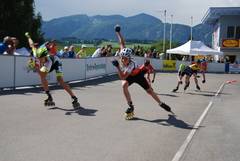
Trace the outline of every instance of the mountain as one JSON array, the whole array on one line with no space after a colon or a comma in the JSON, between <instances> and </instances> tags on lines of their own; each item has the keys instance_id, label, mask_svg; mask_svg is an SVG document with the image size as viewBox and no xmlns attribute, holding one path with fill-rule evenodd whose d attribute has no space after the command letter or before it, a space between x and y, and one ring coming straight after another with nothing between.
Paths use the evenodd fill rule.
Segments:
<instances>
[{"instance_id":1,"label":"mountain","mask_svg":"<svg viewBox=\"0 0 240 161\"><path fill-rule=\"evenodd\" d=\"M149 40L158 40L163 39L164 23L160 20L153 16L142 13L131 17L126 17L119 15L102 16L102 15L91 16L83 15L76 15L58 18L48 21L43 22L42 26L42 30L45 34L45 38L53 38L59 40L66 37L75 37L79 39L86 40L101 39L116 40L116 36L113 29L116 24L121 24L122 32L126 39ZM190 26L179 24L172 24L172 40L175 42L183 43L187 41L190 37ZM210 44L211 40L211 27L201 24L193 27L193 38L196 40L200 40L206 43L206 44ZM169 40L170 30L170 24L166 22L166 39Z\"/></svg>"}]
</instances>

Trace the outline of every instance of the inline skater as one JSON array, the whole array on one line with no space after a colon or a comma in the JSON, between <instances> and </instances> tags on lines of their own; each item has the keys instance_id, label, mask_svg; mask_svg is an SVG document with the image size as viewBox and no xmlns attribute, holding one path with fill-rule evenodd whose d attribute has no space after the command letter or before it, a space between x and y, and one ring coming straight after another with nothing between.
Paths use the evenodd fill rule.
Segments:
<instances>
[{"instance_id":1,"label":"inline skater","mask_svg":"<svg viewBox=\"0 0 240 161\"><path fill-rule=\"evenodd\" d=\"M190 83L190 77L193 75L196 86L196 89L199 90L200 90L200 87L198 83L197 77L198 77L197 75L198 71L202 71L202 74L203 78L202 83L205 83L206 82L205 77L205 71L204 73L201 69L201 62L200 60L196 60L198 61L186 67L183 72L186 74L185 81L184 91L189 87Z\"/></svg>"},{"instance_id":2,"label":"inline skater","mask_svg":"<svg viewBox=\"0 0 240 161\"><path fill-rule=\"evenodd\" d=\"M132 102L131 96L129 92L128 88L131 84L136 83L146 90L147 93L152 96L155 101L163 108L167 111L173 113L168 105L160 101L159 97L158 97L148 83L145 77L144 78L144 73L141 69L137 67L131 56L132 52L132 50L128 48L125 47L125 42L120 32L120 26L118 25L116 26L115 27L115 31L119 41L120 46L120 50L119 54L120 58L120 63L116 60L112 61L112 63L117 69L117 70L119 77L122 81L122 86L124 95L127 101L128 106L129 106L125 112L125 119L132 119L134 115L134 106Z\"/></svg>"},{"instance_id":3,"label":"inline skater","mask_svg":"<svg viewBox=\"0 0 240 161\"><path fill-rule=\"evenodd\" d=\"M147 74L147 77L146 77L149 84L151 86L152 83L154 83L156 74L156 72L152 65L151 64L149 59L147 59L143 62L145 63L141 66L140 65L140 70L143 71L144 74ZM152 80L151 81L150 75L153 74Z\"/></svg>"},{"instance_id":4,"label":"inline skater","mask_svg":"<svg viewBox=\"0 0 240 161\"><path fill-rule=\"evenodd\" d=\"M34 57L39 61L39 69L37 70L40 77L43 88L47 95L47 99L44 101L44 105L47 106L54 106L55 104L53 101L52 95L50 93L48 85L48 82L46 78L48 74L54 70L55 70L56 74L56 78L58 82L71 97L72 99L72 104L74 108L79 108L80 106L78 99L74 94L70 88L69 85L64 82L63 77L62 67L62 63L58 57L54 55L49 55L49 51L45 45L46 43L37 48L32 44L34 44L31 38L27 32L26 34L25 34L28 39L30 46L31 47L32 47Z\"/></svg>"},{"instance_id":5,"label":"inline skater","mask_svg":"<svg viewBox=\"0 0 240 161\"><path fill-rule=\"evenodd\" d=\"M187 66L186 65L182 63L182 64L179 65L178 75L177 79L178 77L178 82L176 88L172 90L172 92L176 92L179 88L180 84L183 84L182 80L185 74L184 70L185 70Z\"/></svg>"}]
</instances>

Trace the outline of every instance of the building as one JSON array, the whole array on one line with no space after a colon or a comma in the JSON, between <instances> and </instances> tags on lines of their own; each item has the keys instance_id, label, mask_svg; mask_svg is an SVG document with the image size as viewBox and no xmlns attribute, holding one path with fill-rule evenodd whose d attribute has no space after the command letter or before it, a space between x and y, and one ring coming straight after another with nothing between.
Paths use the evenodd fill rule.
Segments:
<instances>
[{"instance_id":1,"label":"building","mask_svg":"<svg viewBox=\"0 0 240 161\"><path fill-rule=\"evenodd\" d=\"M203 25L204 24L208 24L213 26L212 41L212 48L223 52L224 54L224 58L228 59L231 63L240 63L240 7L212 7L210 8L209 8L202 20Z\"/></svg>"}]
</instances>

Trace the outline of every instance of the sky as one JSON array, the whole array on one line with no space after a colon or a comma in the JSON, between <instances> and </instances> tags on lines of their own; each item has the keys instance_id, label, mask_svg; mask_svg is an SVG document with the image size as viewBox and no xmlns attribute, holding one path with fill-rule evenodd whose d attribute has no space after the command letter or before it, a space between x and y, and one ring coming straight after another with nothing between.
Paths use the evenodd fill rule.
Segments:
<instances>
[{"instance_id":1,"label":"sky","mask_svg":"<svg viewBox=\"0 0 240 161\"><path fill-rule=\"evenodd\" d=\"M117 0L119 1L113 0L35 0L35 13L40 12L42 16L43 20L47 21L56 18L73 15L81 14L85 14L89 16L100 15L121 15L127 17L136 15L141 13L145 13L153 16L164 21L164 10L166 10L166 22L171 23L171 22L179 24L191 25L195 25L200 24L202 19L206 13L209 7L240 7L240 0Z\"/></svg>"}]
</instances>

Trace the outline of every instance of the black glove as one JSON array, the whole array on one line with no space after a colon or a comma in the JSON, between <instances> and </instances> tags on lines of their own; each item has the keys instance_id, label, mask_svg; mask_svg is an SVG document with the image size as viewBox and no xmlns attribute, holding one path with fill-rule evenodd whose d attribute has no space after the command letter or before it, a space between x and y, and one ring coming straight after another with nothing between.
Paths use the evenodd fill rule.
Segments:
<instances>
[{"instance_id":1,"label":"black glove","mask_svg":"<svg viewBox=\"0 0 240 161\"><path fill-rule=\"evenodd\" d=\"M117 25L114 27L115 31L116 32L120 32L121 29L119 25Z\"/></svg>"},{"instance_id":2,"label":"black glove","mask_svg":"<svg viewBox=\"0 0 240 161\"><path fill-rule=\"evenodd\" d=\"M207 81L203 80L202 79L202 83L205 83Z\"/></svg>"},{"instance_id":3,"label":"black glove","mask_svg":"<svg viewBox=\"0 0 240 161\"><path fill-rule=\"evenodd\" d=\"M154 79L153 78L152 83L154 83Z\"/></svg>"},{"instance_id":4,"label":"black glove","mask_svg":"<svg viewBox=\"0 0 240 161\"><path fill-rule=\"evenodd\" d=\"M181 84L183 84L183 82L181 81L178 82Z\"/></svg>"},{"instance_id":5,"label":"black glove","mask_svg":"<svg viewBox=\"0 0 240 161\"><path fill-rule=\"evenodd\" d=\"M118 60L113 60L112 62L113 66L118 67L119 65L119 64Z\"/></svg>"}]
</instances>

